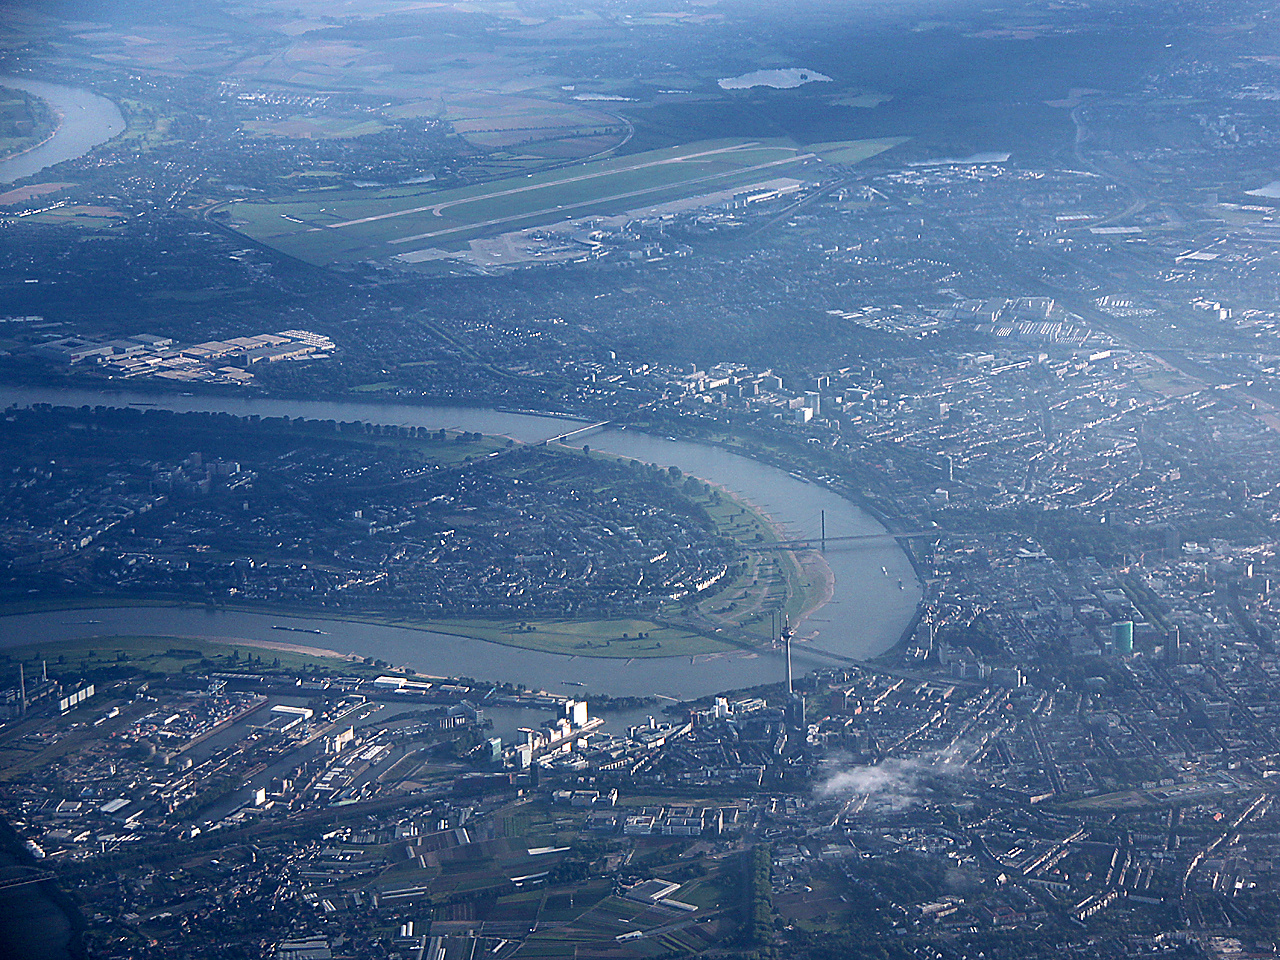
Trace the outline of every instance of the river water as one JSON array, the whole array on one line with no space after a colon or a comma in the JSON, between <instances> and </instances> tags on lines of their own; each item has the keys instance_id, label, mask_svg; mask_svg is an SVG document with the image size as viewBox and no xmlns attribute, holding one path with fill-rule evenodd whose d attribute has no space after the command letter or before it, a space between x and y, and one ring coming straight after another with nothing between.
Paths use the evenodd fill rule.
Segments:
<instances>
[{"instance_id":1,"label":"river water","mask_svg":"<svg viewBox=\"0 0 1280 960\"><path fill-rule=\"evenodd\" d=\"M125 121L117 105L111 101L87 91L20 77L0 76L0 86L23 90L45 100L61 118L61 123L51 138L33 149L0 162L0 184L12 183L60 162L78 157L119 134L125 129Z\"/></svg>"},{"instance_id":2,"label":"river water","mask_svg":"<svg viewBox=\"0 0 1280 960\"><path fill-rule=\"evenodd\" d=\"M73 955L70 945L72 934L71 918L48 888L49 882L0 889L0 955L25 960L69 960ZM0 849L0 880L18 880L30 875L30 865L8 849Z\"/></svg>"},{"instance_id":3,"label":"river water","mask_svg":"<svg viewBox=\"0 0 1280 960\"><path fill-rule=\"evenodd\" d=\"M0 647L61 639L145 634L273 641L300 639L342 652L354 652L412 666L421 672L513 681L564 693L587 690L615 695L654 695L675 700L782 679L783 658L772 652L629 661L552 655L437 633L351 623L175 608L115 608L0 617ZM825 509L829 536L880 532L877 523L851 503L816 485L803 483L780 471L705 445L664 440L628 431L608 430L589 439L595 449L669 466L721 485L756 504L790 533L806 537L818 533L821 513ZM835 583L833 600L800 626L799 633L821 647L848 657L869 657L893 645L910 619L921 594L906 556L892 542L827 552ZM0 406L41 402L75 406L142 404L180 411L220 411L234 414L348 420L466 430L536 442L565 432L565 420L468 408L392 406L346 403L104 395L92 392L0 389ZM121 133L126 125L117 105L90 92L23 78L0 77L0 85L26 90L50 103L62 120L51 139L25 153L0 162L0 184L11 183L84 153ZM0 898L0 947L14 955L56 958L68 957L69 922L45 893L26 888L20 897ZM530 720L523 711L496 711L501 734ZM799 670L831 662L799 644L794 659ZM313 637L272 630L274 624L323 629L327 635Z\"/></svg>"},{"instance_id":4,"label":"river water","mask_svg":"<svg viewBox=\"0 0 1280 960\"><path fill-rule=\"evenodd\" d=\"M781 679L783 660L776 652L736 652L694 657L625 660L551 654L439 633L368 624L203 609L130 607L0 617L0 646L86 637L135 635L196 636L227 640L293 642L384 659L426 673L516 682L567 694L581 689L618 696L647 695L681 700ZM800 671L832 663L809 646L854 659L878 655L896 642L913 615L921 591L904 552L889 540L849 547L832 544L825 555L834 577L833 599L798 627L794 658ZM789 534L811 537L819 533L821 512L825 510L828 537L875 533L883 529L858 507L818 484L802 482L780 470L710 446L611 429L586 438L593 449L679 468L685 473L719 484L759 506ZM88 391L0 388L0 406L39 404L159 407L180 412L198 411L391 424L474 431L533 443L565 432L577 425L564 419L470 408L235 398L102 394ZM272 630L275 624L325 631L323 637Z\"/></svg>"}]
</instances>

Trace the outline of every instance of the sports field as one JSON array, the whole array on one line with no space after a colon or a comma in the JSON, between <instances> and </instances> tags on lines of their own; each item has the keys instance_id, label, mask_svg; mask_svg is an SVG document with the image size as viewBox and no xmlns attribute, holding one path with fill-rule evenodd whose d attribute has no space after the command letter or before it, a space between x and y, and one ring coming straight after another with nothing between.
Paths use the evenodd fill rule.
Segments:
<instances>
[{"instance_id":1,"label":"sports field","mask_svg":"<svg viewBox=\"0 0 1280 960\"><path fill-rule=\"evenodd\" d=\"M817 162L814 154L786 140L728 140L701 142L463 188L433 191L422 185L382 189L318 192L282 201L243 201L228 205L233 224L246 235L308 262L326 264L370 260L384 261L423 249L461 250L473 239L584 217L612 215L665 202L748 185L786 173L794 177L807 164Z\"/></svg>"}]
</instances>

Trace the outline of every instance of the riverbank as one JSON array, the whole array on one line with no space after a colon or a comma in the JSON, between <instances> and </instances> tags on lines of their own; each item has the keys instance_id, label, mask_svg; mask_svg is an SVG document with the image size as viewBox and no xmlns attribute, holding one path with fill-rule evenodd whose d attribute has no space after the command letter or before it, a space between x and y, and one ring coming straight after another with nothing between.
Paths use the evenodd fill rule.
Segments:
<instances>
[{"instance_id":1,"label":"riverbank","mask_svg":"<svg viewBox=\"0 0 1280 960\"><path fill-rule=\"evenodd\" d=\"M652 621L632 618L605 621L484 619L423 620L376 613L338 613L328 610L281 606L277 604L208 604L164 598L117 599L101 598L75 598L66 601L48 600L0 606L0 629L5 618L26 616L37 613L79 612L88 613L134 609L162 611L168 609L205 610L211 613L236 613L325 624L359 624L479 640L500 645L568 656L613 659L634 659L679 657L723 652L739 648L723 641ZM316 650L332 656L349 657L349 653L277 641L247 640L243 642L285 650ZM65 622L64 626L95 626L99 622L93 619ZM306 626L299 631L314 632L320 628Z\"/></svg>"},{"instance_id":2,"label":"riverbank","mask_svg":"<svg viewBox=\"0 0 1280 960\"><path fill-rule=\"evenodd\" d=\"M270 669L291 672L312 669L331 671L337 662L348 664L343 671L371 677L381 669L340 651L253 637L226 637L215 640L192 634L138 635L122 635L89 637L30 643L0 648L0 663L21 662L38 666L41 661L62 665L74 665L87 674L133 671L152 676L165 676L213 670L235 670L250 663L251 658L273 661ZM265 655L259 658L253 650L263 651ZM263 669L260 662L255 669Z\"/></svg>"},{"instance_id":3,"label":"riverbank","mask_svg":"<svg viewBox=\"0 0 1280 960\"><path fill-rule=\"evenodd\" d=\"M248 638L234 638L229 643L236 644L242 644L258 649L264 649L281 652L293 653L324 660L340 660L347 661L352 659L352 654L345 654L329 649L305 645Z\"/></svg>"},{"instance_id":4,"label":"riverbank","mask_svg":"<svg viewBox=\"0 0 1280 960\"><path fill-rule=\"evenodd\" d=\"M65 114L47 101L43 99L18 88L0 82L0 91L7 90L21 94L25 93L39 101L52 119L51 127L44 136L27 146L15 149L9 149L0 153L0 164L10 160L24 155L43 146L53 140L60 130L65 119Z\"/></svg>"},{"instance_id":5,"label":"riverbank","mask_svg":"<svg viewBox=\"0 0 1280 960\"><path fill-rule=\"evenodd\" d=\"M38 143L0 159L0 184L11 183L33 175L44 169L79 157L124 132L126 124L123 115L116 104L87 90L62 86L24 77L0 76L0 86L20 91L42 100L59 120L53 132Z\"/></svg>"},{"instance_id":6,"label":"riverbank","mask_svg":"<svg viewBox=\"0 0 1280 960\"><path fill-rule=\"evenodd\" d=\"M731 631L752 647L773 644L784 618L798 624L831 601L834 591L835 576L821 554L811 550L760 550L761 546L786 542L791 537L783 525L758 504L720 484L710 484L725 500L711 509L714 518L748 553L748 560L740 575L697 604L698 616L707 629L714 631ZM775 608L778 613L776 619L770 614Z\"/></svg>"},{"instance_id":7,"label":"riverbank","mask_svg":"<svg viewBox=\"0 0 1280 960\"><path fill-rule=\"evenodd\" d=\"M812 551L808 559L799 561L804 565L808 564L814 571L814 575L818 582L818 591L813 597L810 603L802 608L798 617L798 622L803 623L833 600L835 589L835 577L830 567L820 553Z\"/></svg>"}]
</instances>

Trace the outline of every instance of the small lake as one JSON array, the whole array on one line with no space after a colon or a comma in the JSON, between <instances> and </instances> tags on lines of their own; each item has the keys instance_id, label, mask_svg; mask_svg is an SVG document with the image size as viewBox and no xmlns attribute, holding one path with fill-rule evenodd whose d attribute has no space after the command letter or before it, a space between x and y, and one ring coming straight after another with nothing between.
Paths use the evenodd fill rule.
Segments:
<instances>
[{"instance_id":1,"label":"small lake","mask_svg":"<svg viewBox=\"0 0 1280 960\"><path fill-rule=\"evenodd\" d=\"M719 79L718 84L722 89L731 90L750 89L756 87L768 87L776 89L792 89L811 82L832 82L833 78L813 70L798 68L758 70L736 77Z\"/></svg>"}]
</instances>

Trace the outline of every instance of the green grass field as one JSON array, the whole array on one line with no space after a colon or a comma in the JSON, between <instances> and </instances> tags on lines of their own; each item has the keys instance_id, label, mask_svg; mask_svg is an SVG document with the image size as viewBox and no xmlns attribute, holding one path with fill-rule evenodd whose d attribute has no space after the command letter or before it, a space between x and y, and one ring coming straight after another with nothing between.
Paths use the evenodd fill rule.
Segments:
<instances>
[{"instance_id":1,"label":"green grass field","mask_svg":"<svg viewBox=\"0 0 1280 960\"><path fill-rule=\"evenodd\" d=\"M661 203L747 185L784 175L795 175L814 155L786 140L725 140L700 142L524 176L509 177L480 185L436 191L420 186L357 191L329 191L278 201L239 201L227 206L234 225L248 236L309 262L324 264L370 259L385 260L426 248L463 249L469 240L583 216L616 214Z\"/></svg>"},{"instance_id":2,"label":"green grass field","mask_svg":"<svg viewBox=\"0 0 1280 960\"><path fill-rule=\"evenodd\" d=\"M45 660L53 673L64 665L72 665L83 672L94 673L105 669L126 672L139 672L152 676L207 672L211 668L200 661L213 661L220 670L261 669L262 663L252 669L247 662L249 657L260 658L268 668L286 672L311 669L365 676L378 675L379 669L340 656L324 657L308 654L292 649L265 648L244 643L220 642L193 637L122 636L73 639L29 644L7 648L0 653L0 666L23 662L30 668ZM290 646L288 639L280 641L282 647Z\"/></svg>"}]
</instances>

